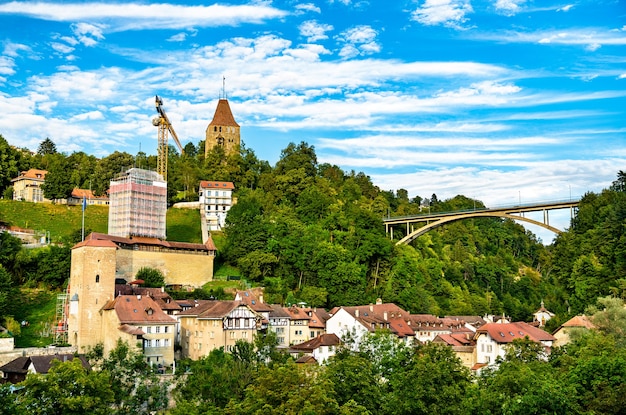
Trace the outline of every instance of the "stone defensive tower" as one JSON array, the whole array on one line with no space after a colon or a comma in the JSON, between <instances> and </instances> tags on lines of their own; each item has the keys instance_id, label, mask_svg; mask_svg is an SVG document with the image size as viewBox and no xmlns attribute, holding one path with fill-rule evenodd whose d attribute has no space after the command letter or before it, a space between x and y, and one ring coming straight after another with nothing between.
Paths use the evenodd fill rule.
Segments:
<instances>
[{"instance_id":1,"label":"stone defensive tower","mask_svg":"<svg viewBox=\"0 0 626 415\"><path fill-rule=\"evenodd\" d=\"M231 110L227 99L221 98L218 103L213 119L208 126L206 130L205 153L205 158L211 149L217 146L223 147L225 154L230 155L238 152L240 145L240 127L235 120Z\"/></svg>"}]
</instances>

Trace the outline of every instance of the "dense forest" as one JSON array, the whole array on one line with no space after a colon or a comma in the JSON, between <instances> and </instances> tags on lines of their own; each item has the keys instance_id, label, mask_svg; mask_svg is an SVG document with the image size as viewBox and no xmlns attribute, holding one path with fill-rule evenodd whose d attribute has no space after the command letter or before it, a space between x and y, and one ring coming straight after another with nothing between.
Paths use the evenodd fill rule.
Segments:
<instances>
[{"instance_id":1,"label":"dense forest","mask_svg":"<svg viewBox=\"0 0 626 415\"><path fill-rule=\"evenodd\" d=\"M512 221L493 218L484 218L454 222L419 237L410 246L396 246L385 233L382 217L418 214L426 204L431 212L460 210L483 206L482 202L460 195L447 200L438 200L437 196L409 198L406 189L381 190L363 173L345 172L339 166L318 163L315 149L306 143L288 144L274 167L259 159L243 144L239 154L227 156L219 146L204 157L203 141L196 146L188 142L181 157L173 146L169 151L168 190L170 202L196 200L199 180L234 181L237 201L227 216L224 244L218 255L218 263L236 267L251 285L265 286L267 302L289 304L303 301L315 307L364 304L378 299L395 303L413 313L429 313L437 315L466 315L507 314L514 320L529 320L542 301L556 314L555 325L593 305L599 296L626 296L626 174L618 171L616 180L602 194L585 194L568 232L559 235L551 246L546 247L531 233ZM50 199L67 198L74 187L93 189L95 193L104 193L111 178L131 165L155 169L156 157L116 152L100 159L82 153L60 154L50 139L43 140L36 153L11 147L0 135L0 194L11 197L10 179L28 168L48 169L43 194ZM62 287L69 269L69 244L40 252L23 252L4 235L0 260L9 281L22 284L35 279L54 288ZM402 238L402 229L395 229L394 237Z\"/></svg>"},{"instance_id":2,"label":"dense forest","mask_svg":"<svg viewBox=\"0 0 626 415\"><path fill-rule=\"evenodd\" d=\"M204 157L203 143L186 145L183 157L170 147L168 194L170 202L196 200L198 180L227 180L235 183L237 202L229 212L217 263L237 268L251 285L264 286L266 302L291 304L302 301L317 308L372 303L377 297L413 312L446 315L508 314L513 320L529 321L542 300L557 317L549 321L549 331L577 313L594 313L601 331L581 336L575 343L544 358L531 344L519 343L501 365L473 380L449 351L432 345L404 349L382 333L357 353L343 352L312 376L296 368L291 361L273 351L271 339L257 339L257 345L241 344L233 355L217 351L200 361L187 363L173 393L179 405L169 413L417 414L422 413L623 413L626 378L623 301L626 296L626 173L619 171L615 181L599 194L585 194L569 230L559 235L551 246L544 246L535 236L513 221L491 218L454 222L423 235L407 246L396 246L385 233L382 217L420 213L426 204L432 212L483 207L482 202L461 195L442 201L435 195L409 198L406 189L379 189L366 174L343 170L338 166L318 163L314 147L304 143L287 145L274 167L256 157L254 151L243 146L239 154L227 157L219 147ZM129 166L155 169L156 158L140 153L135 156L118 152L100 159L82 153L62 154L50 139L43 140L36 154L11 147L0 135L0 194L11 198L10 179L31 167L49 170L43 194L50 199L66 198L74 187L91 188L96 194L105 192L110 179ZM47 378L33 377L25 383L31 388L16 402L5 388L0 389L0 400L17 410L46 401L48 386L58 394L56 406L38 413L143 413L164 408L149 391L158 390L145 367L144 403L130 412L113 396L101 393L97 402L88 399L58 403L67 391L62 382L84 383L82 391L103 390L98 386L114 380L109 371L82 373L80 368L62 364ZM13 238L3 233L0 242L0 316L10 316L17 290L22 284L40 284L53 289L62 288L69 274L69 242L46 250L25 252ZM128 358L123 352L111 358ZM128 387L141 387L139 380Z\"/></svg>"}]
</instances>

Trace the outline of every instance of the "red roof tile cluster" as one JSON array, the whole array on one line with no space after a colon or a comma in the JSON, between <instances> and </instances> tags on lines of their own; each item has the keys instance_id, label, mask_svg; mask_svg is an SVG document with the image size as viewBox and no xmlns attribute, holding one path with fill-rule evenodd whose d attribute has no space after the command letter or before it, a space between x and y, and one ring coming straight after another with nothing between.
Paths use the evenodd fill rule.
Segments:
<instances>
[{"instance_id":1,"label":"red roof tile cluster","mask_svg":"<svg viewBox=\"0 0 626 415\"><path fill-rule=\"evenodd\" d=\"M593 329L596 327L587 316L583 315L578 315L580 316L575 316L569 320L567 322L563 323L561 327L577 327L582 328Z\"/></svg>"},{"instance_id":2,"label":"red roof tile cluster","mask_svg":"<svg viewBox=\"0 0 626 415\"><path fill-rule=\"evenodd\" d=\"M555 337L541 329L524 322L514 322L510 323L488 323L478 329L475 336L482 334L488 334L492 339L498 343L509 343L516 339L522 339L526 337L536 342L548 341L552 341L556 340Z\"/></svg>"},{"instance_id":3,"label":"red roof tile cluster","mask_svg":"<svg viewBox=\"0 0 626 415\"><path fill-rule=\"evenodd\" d=\"M16 181L22 179L44 180L46 175L49 172L45 170L35 169L30 169L26 171L22 171L18 177L11 180L12 181Z\"/></svg>"},{"instance_id":4,"label":"red roof tile cluster","mask_svg":"<svg viewBox=\"0 0 626 415\"><path fill-rule=\"evenodd\" d=\"M203 189L228 189L233 190L235 185L231 182L211 181L210 181L200 181L200 188Z\"/></svg>"},{"instance_id":5,"label":"red roof tile cluster","mask_svg":"<svg viewBox=\"0 0 626 415\"><path fill-rule=\"evenodd\" d=\"M113 300L108 302L103 308L103 310L115 310L121 324L128 324L133 325L150 323L169 324L175 324L175 320L171 317L164 313L157 303L149 296L137 295L119 295Z\"/></svg>"},{"instance_id":6,"label":"red roof tile cluster","mask_svg":"<svg viewBox=\"0 0 626 415\"><path fill-rule=\"evenodd\" d=\"M339 337L334 334L329 334L325 333L318 336L303 343L291 346L290 349L293 349L295 351L311 353L316 349L322 346L337 346L341 344Z\"/></svg>"},{"instance_id":7,"label":"red roof tile cluster","mask_svg":"<svg viewBox=\"0 0 626 415\"><path fill-rule=\"evenodd\" d=\"M198 305L187 310L182 311L177 315L182 317L187 316L199 318L214 319L220 319L226 317L231 311L240 306L245 306L246 305L239 301L227 301L209 300L198 304Z\"/></svg>"}]
</instances>

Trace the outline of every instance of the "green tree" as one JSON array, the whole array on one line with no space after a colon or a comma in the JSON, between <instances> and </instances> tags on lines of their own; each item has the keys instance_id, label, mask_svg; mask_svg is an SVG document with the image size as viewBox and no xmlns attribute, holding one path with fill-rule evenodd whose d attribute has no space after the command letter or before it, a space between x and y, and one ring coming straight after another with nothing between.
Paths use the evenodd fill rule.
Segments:
<instances>
[{"instance_id":1,"label":"green tree","mask_svg":"<svg viewBox=\"0 0 626 415\"><path fill-rule=\"evenodd\" d=\"M165 286L165 279L163 273L159 269L148 267L141 267L138 271L135 277L136 280L141 280L145 282L142 284L146 287L152 287L157 288Z\"/></svg>"},{"instance_id":2,"label":"green tree","mask_svg":"<svg viewBox=\"0 0 626 415\"><path fill-rule=\"evenodd\" d=\"M37 154L43 156L57 154L57 149L55 143L49 138L47 138L41 142L38 147Z\"/></svg>"},{"instance_id":3,"label":"green tree","mask_svg":"<svg viewBox=\"0 0 626 415\"><path fill-rule=\"evenodd\" d=\"M389 375L389 382L390 394L383 404L387 414L409 414L413 415L424 414L464 414L462 403L466 392L471 383L468 369L464 367L449 347L431 343L416 347L410 359L403 368Z\"/></svg>"},{"instance_id":4,"label":"green tree","mask_svg":"<svg viewBox=\"0 0 626 415\"><path fill-rule=\"evenodd\" d=\"M34 413L44 415L81 415L87 413L96 415L100 414L105 415L111 414L110 406L114 401L114 393L107 385L107 373L95 371L90 372L82 366L80 359L76 358L62 363L58 360L53 361L52 366L47 374L30 374L22 384L24 390L17 394L17 407L20 413Z\"/></svg>"},{"instance_id":5,"label":"green tree","mask_svg":"<svg viewBox=\"0 0 626 415\"><path fill-rule=\"evenodd\" d=\"M108 189L111 180L134 165L134 157L130 154L123 152L115 151L115 152L99 161L96 167L93 182L93 187L92 189L95 195L104 195Z\"/></svg>"},{"instance_id":6,"label":"green tree","mask_svg":"<svg viewBox=\"0 0 626 415\"><path fill-rule=\"evenodd\" d=\"M0 234L0 263L7 271L12 272L15 266L16 259L18 254L22 248L21 240L18 238L3 230Z\"/></svg>"},{"instance_id":7,"label":"green tree","mask_svg":"<svg viewBox=\"0 0 626 415\"><path fill-rule=\"evenodd\" d=\"M133 414L146 415L165 409L168 405L168 394L169 382L160 379L154 368L147 363L143 354L131 349L128 344L118 339L117 346L104 357L102 345L96 346L88 355L89 360L93 367L105 375L107 383L107 390L112 392L113 397L108 414L119 415L129 415Z\"/></svg>"},{"instance_id":8,"label":"green tree","mask_svg":"<svg viewBox=\"0 0 626 415\"><path fill-rule=\"evenodd\" d=\"M18 151L11 147L1 134L0 137L0 192L4 193L5 189L9 187L12 179L17 177L20 174L19 165L20 156Z\"/></svg>"},{"instance_id":9,"label":"green tree","mask_svg":"<svg viewBox=\"0 0 626 415\"><path fill-rule=\"evenodd\" d=\"M260 367L258 378L246 389L245 397L240 401L232 400L226 409L225 413L234 415L243 414L264 414L268 415L299 414L333 415L339 413L339 406L333 396L333 392L329 383L317 381L317 376L310 372L316 369L311 367L299 368L293 361L273 367Z\"/></svg>"}]
</instances>

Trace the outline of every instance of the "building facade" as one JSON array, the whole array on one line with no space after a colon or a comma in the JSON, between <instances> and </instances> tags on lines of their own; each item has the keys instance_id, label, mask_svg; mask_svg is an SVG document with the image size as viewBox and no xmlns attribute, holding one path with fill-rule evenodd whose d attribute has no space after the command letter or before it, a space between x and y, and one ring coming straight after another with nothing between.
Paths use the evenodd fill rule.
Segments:
<instances>
[{"instance_id":1,"label":"building facade","mask_svg":"<svg viewBox=\"0 0 626 415\"><path fill-rule=\"evenodd\" d=\"M252 342L260 326L261 317L248 306L238 301L208 301L188 310L182 311L175 316L179 320L181 353L183 358L199 359L209 354L212 350L223 347L225 351L231 352L237 341L242 340Z\"/></svg>"},{"instance_id":2,"label":"building facade","mask_svg":"<svg viewBox=\"0 0 626 415\"><path fill-rule=\"evenodd\" d=\"M233 198L234 184L231 182L209 181L201 181L199 188L199 202L202 216L205 226L202 227L208 232L213 231L221 231L224 227L227 214L233 204Z\"/></svg>"},{"instance_id":3,"label":"building facade","mask_svg":"<svg viewBox=\"0 0 626 415\"><path fill-rule=\"evenodd\" d=\"M227 99L219 99L217 107L213 118L206 130L205 153L205 157L208 155L209 151L216 147L222 147L227 155L236 154L239 152L240 144L240 127L234 118Z\"/></svg>"},{"instance_id":4,"label":"building facade","mask_svg":"<svg viewBox=\"0 0 626 415\"><path fill-rule=\"evenodd\" d=\"M91 233L86 239L72 248L69 293L68 342L82 352L104 341L102 308L117 296L123 294L122 290L116 289L116 284L132 282L141 267L149 267L158 269L163 273L166 285L197 288L212 280L216 249L211 239L205 244L170 242L152 238L123 238L105 234ZM132 337L138 334L129 333L115 332L121 337Z\"/></svg>"},{"instance_id":5,"label":"building facade","mask_svg":"<svg viewBox=\"0 0 626 415\"><path fill-rule=\"evenodd\" d=\"M31 170L21 172L19 176L11 180L13 188L13 200L26 201L37 203L46 202L50 202L50 200L44 198L43 191L40 186L45 182L46 170L30 169Z\"/></svg>"},{"instance_id":6,"label":"building facade","mask_svg":"<svg viewBox=\"0 0 626 415\"><path fill-rule=\"evenodd\" d=\"M166 238L167 186L167 184L158 173L143 169L131 168L110 182L109 197L109 212L108 233L113 236L130 237L135 236L162 239Z\"/></svg>"}]
</instances>

